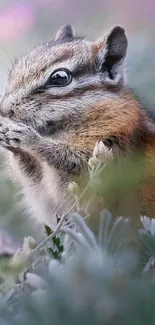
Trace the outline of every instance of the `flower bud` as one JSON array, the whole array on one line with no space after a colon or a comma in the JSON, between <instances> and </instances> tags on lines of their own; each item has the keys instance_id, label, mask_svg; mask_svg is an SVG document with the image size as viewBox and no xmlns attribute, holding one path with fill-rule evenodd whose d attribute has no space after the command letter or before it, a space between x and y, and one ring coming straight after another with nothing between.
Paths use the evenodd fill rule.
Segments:
<instances>
[{"instance_id":1,"label":"flower bud","mask_svg":"<svg viewBox=\"0 0 155 325\"><path fill-rule=\"evenodd\" d=\"M79 194L79 187L77 183L73 181L74 182L70 182L68 188L69 195L70 194L76 196Z\"/></svg>"}]
</instances>

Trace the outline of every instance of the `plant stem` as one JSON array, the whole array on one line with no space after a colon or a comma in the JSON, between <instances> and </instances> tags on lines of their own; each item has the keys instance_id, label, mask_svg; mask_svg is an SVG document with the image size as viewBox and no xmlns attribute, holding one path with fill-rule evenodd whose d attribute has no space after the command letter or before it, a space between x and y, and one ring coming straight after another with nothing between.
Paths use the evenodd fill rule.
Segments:
<instances>
[{"instance_id":1,"label":"plant stem","mask_svg":"<svg viewBox=\"0 0 155 325\"><path fill-rule=\"evenodd\" d=\"M99 163L94 172L93 175L87 184L85 188L79 196L78 198L67 212L67 213L64 214L54 230L51 235L50 235L44 240L33 250L29 256L29 260L31 264L32 263L36 254L37 254L39 250L45 246L55 235L60 229L68 215L69 215L77 204L85 194L86 193L94 178L96 176L105 168L106 164L105 164L101 166L101 163Z\"/></svg>"}]
</instances>

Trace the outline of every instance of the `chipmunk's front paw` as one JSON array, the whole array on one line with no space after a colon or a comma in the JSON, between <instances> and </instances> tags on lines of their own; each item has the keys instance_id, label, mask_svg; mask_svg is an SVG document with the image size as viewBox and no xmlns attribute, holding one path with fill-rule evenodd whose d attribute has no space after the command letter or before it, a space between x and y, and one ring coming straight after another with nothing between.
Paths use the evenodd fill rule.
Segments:
<instances>
[{"instance_id":1,"label":"chipmunk's front paw","mask_svg":"<svg viewBox=\"0 0 155 325\"><path fill-rule=\"evenodd\" d=\"M28 126L24 124L13 124L15 123L7 124L1 122L0 125L0 145L7 149L11 150L19 148L26 148L30 146L35 140L39 135L33 128Z\"/></svg>"}]
</instances>

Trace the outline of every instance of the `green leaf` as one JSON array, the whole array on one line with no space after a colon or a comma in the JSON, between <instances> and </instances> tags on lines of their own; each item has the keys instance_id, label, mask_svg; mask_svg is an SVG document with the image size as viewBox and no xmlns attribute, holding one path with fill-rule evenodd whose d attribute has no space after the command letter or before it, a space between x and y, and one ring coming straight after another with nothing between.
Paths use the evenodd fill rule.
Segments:
<instances>
[{"instance_id":1,"label":"green leaf","mask_svg":"<svg viewBox=\"0 0 155 325\"><path fill-rule=\"evenodd\" d=\"M52 238L54 244L58 247L60 246L60 238L55 236Z\"/></svg>"},{"instance_id":2,"label":"green leaf","mask_svg":"<svg viewBox=\"0 0 155 325\"><path fill-rule=\"evenodd\" d=\"M64 249L63 245L60 245L59 248L59 252L63 252L64 250Z\"/></svg>"},{"instance_id":3,"label":"green leaf","mask_svg":"<svg viewBox=\"0 0 155 325\"><path fill-rule=\"evenodd\" d=\"M49 236L54 232L52 230L49 226L45 225L44 224L45 230L45 232L47 236Z\"/></svg>"},{"instance_id":4,"label":"green leaf","mask_svg":"<svg viewBox=\"0 0 155 325\"><path fill-rule=\"evenodd\" d=\"M55 251L54 250L53 255L55 259L59 259L60 255L59 257L59 252L57 251Z\"/></svg>"}]
</instances>

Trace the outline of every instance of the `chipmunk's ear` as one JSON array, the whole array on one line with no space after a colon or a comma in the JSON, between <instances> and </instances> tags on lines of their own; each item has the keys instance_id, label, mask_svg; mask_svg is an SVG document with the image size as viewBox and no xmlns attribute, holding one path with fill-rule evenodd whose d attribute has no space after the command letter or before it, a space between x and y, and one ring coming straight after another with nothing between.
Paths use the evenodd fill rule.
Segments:
<instances>
[{"instance_id":1,"label":"chipmunk's ear","mask_svg":"<svg viewBox=\"0 0 155 325\"><path fill-rule=\"evenodd\" d=\"M63 26L57 31L55 39L57 42L57 40L62 41L62 42L67 40L71 40L73 39L75 35L74 34L74 30L71 25L66 25L64 26Z\"/></svg>"},{"instance_id":2,"label":"chipmunk's ear","mask_svg":"<svg viewBox=\"0 0 155 325\"><path fill-rule=\"evenodd\" d=\"M123 80L123 62L126 55L127 47L128 41L127 43L127 38L125 34L125 29L120 26L116 26L110 30L108 34L103 37L102 37L96 42L95 43L97 50L97 61L99 65L99 71L104 73L105 81L109 84L115 84L115 85L121 80Z\"/></svg>"}]
</instances>

